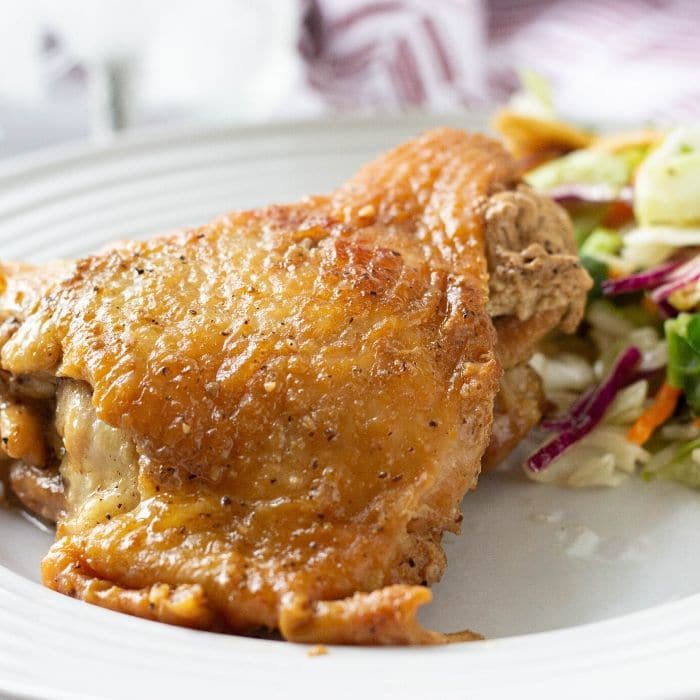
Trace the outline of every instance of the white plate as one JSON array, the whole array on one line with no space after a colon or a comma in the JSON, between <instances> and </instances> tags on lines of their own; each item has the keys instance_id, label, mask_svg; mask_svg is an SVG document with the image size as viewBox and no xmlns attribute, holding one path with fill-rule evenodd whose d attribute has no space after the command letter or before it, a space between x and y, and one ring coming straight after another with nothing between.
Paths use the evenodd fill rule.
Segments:
<instances>
[{"instance_id":1,"label":"white plate","mask_svg":"<svg viewBox=\"0 0 700 700\"><path fill-rule=\"evenodd\" d=\"M38 585L38 564L53 537L15 512L0 510L0 692L37 697L213 697L219 693L239 697L406 697L579 697L698 697L700 677L696 670L700 647L700 559L696 554L700 520L700 495L670 484L647 484L635 479L617 490L571 491L529 483L516 470L489 475L465 501L463 536L447 538L448 570L422 620L444 631L470 627L488 635L490 642L425 649L331 649L327 656L310 658L302 646L188 631L119 615L60 596ZM0 166L0 256L40 261L93 251L109 240L146 235L200 222L229 209L295 199L305 193L327 191L373 155L436 122L423 117L396 121L346 122L139 136L98 150L65 149ZM451 122L474 127L468 119Z\"/></svg>"}]
</instances>

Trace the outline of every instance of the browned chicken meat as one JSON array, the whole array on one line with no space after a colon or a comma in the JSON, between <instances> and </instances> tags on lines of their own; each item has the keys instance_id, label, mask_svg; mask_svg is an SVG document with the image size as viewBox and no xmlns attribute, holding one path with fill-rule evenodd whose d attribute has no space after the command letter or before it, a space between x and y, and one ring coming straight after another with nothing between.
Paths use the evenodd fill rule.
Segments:
<instances>
[{"instance_id":1,"label":"browned chicken meat","mask_svg":"<svg viewBox=\"0 0 700 700\"><path fill-rule=\"evenodd\" d=\"M446 638L419 626L414 615L447 565L440 543L443 531L459 531L461 498L475 486L485 449L494 463L539 419L539 383L525 364L539 338L555 325L571 331L580 318L589 279L576 262L571 228L559 208L516 182L512 160L496 141L444 128L430 132L382 156L330 196L311 197L296 204L228 214L199 229L117 247L71 264L40 268L9 264L2 267L1 390L0 433L10 485L23 504L57 523L57 540L42 564L43 579L52 589L107 608L180 625L249 634L278 630L287 640L335 643L434 643Z\"/></svg>"}]
</instances>

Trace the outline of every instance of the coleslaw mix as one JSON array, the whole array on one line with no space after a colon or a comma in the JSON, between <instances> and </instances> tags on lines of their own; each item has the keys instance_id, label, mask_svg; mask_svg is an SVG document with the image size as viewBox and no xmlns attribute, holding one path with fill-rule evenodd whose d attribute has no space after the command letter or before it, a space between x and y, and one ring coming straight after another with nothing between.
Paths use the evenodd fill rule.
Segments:
<instances>
[{"instance_id":1,"label":"coleslaw mix","mask_svg":"<svg viewBox=\"0 0 700 700\"><path fill-rule=\"evenodd\" d=\"M571 216L581 260L594 281L584 322L574 337L560 336L549 338L530 362L542 378L544 391L553 409L541 424L542 444L524 464L525 473L534 480L576 487L618 485L636 471L646 480L669 479L700 489L700 125L665 130L653 129L602 136L556 120L546 82L532 73L523 74L523 89L493 122L519 161L527 183L559 202Z\"/></svg>"}]
</instances>

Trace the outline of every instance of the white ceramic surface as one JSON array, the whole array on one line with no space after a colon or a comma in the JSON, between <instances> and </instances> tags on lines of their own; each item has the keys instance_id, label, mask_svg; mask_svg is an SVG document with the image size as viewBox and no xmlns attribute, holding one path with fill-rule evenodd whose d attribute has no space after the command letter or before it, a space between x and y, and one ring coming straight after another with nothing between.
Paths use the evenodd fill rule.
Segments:
<instances>
[{"instance_id":1,"label":"white ceramic surface","mask_svg":"<svg viewBox=\"0 0 700 700\"><path fill-rule=\"evenodd\" d=\"M482 478L478 491L465 498L463 534L446 540L450 564L444 580L434 588L435 602L421 615L424 623L447 631L469 626L489 636L489 642L425 649L331 649L326 656L310 658L303 646L193 632L130 618L73 601L38 586L38 565L53 536L18 513L0 509L0 695L56 698L109 697L251 697L419 697L432 698L503 697L700 697L700 559L696 554L700 517L700 494L669 484L647 484L635 479L616 490L571 491L528 483L516 468ZM93 251L112 239L137 237L202 222L229 209L295 199L303 194L329 190L374 154L431 125L447 121L460 126L479 126L468 119L409 118L397 121L345 122L138 136L99 150L63 149L0 165L0 257L41 261Z\"/></svg>"}]
</instances>

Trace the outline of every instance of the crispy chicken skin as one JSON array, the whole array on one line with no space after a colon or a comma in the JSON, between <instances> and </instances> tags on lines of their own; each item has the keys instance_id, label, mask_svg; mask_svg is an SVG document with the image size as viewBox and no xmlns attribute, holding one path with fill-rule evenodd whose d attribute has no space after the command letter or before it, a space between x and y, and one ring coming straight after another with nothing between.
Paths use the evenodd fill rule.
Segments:
<instances>
[{"instance_id":1,"label":"crispy chicken skin","mask_svg":"<svg viewBox=\"0 0 700 700\"><path fill-rule=\"evenodd\" d=\"M440 543L443 531L459 531L461 497L476 484L482 456L489 443L504 358L528 359L500 346L489 311L489 199L514 190L513 161L497 143L485 137L446 129L432 131L382 156L330 196L224 216L199 229L119 247L52 270L4 267L0 429L33 438L3 441L16 491L31 508L58 519L57 540L41 566L45 583L56 590L108 608L174 624L249 634L268 628L293 641L368 644L436 643L447 638L418 626L414 613L431 596L425 585L438 580L447 564ZM588 281L579 267L578 288L548 305L548 322L538 324L532 337L578 314ZM519 323L529 322L519 306L505 310ZM556 254L543 245L526 260ZM527 415L503 439L510 445ZM65 486L64 500L56 499L56 479ZM517 191L528 207L533 193Z\"/></svg>"}]
</instances>

